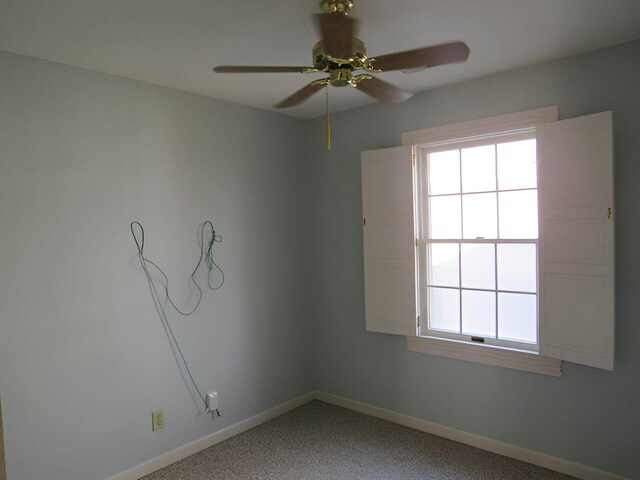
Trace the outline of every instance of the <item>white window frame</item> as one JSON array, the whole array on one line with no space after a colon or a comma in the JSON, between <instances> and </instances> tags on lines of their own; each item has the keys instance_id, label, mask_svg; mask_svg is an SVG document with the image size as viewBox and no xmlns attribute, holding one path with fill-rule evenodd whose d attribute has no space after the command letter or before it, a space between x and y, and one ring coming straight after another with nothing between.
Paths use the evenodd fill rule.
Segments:
<instances>
[{"instance_id":1,"label":"white window frame","mask_svg":"<svg viewBox=\"0 0 640 480\"><path fill-rule=\"evenodd\" d=\"M403 146L361 152L365 311L365 325L368 332L402 335L408 338L409 350L559 376L562 360L606 370L614 370L615 348L615 311L614 292L615 270L614 238L613 113L609 111L557 121L557 107L540 109L412 132L402 135ZM499 132L514 134L522 133L535 126L538 175L538 305L539 353L450 339L419 337L418 259L416 203L416 146L463 139L477 141Z\"/></svg>"},{"instance_id":2,"label":"white window frame","mask_svg":"<svg viewBox=\"0 0 640 480\"><path fill-rule=\"evenodd\" d=\"M500 133L493 135L486 135L482 139L464 140L417 146L416 182L417 186L416 205L417 216L416 223L418 244L418 250L419 302L425 312L428 307L427 289L428 283L428 273L425 268L420 268L428 257L430 244L445 243L472 244L535 244L537 257L539 242L538 238L532 239L488 239L484 240L458 239L428 239L429 219L426 213L428 206L428 187L427 158L428 154L449 150L499 144L499 143L536 139L535 126L512 133ZM481 343L494 346L520 351L538 352L539 334L539 327L536 310L536 343L503 340L496 338L483 338ZM471 339L480 337L459 333L451 333L428 328L428 321L421 321L419 325L418 336L435 337L474 343ZM460 291L465 290L471 290L492 291L481 289L471 289L459 287L442 287ZM535 294L530 292L508 292L511 293L522 293L538 297L537 287ZM497 274L497 255L494 259L496 263L495 269ZM497 283L493 291L498 292ZM536 263L536 277L537 275L537 261ZM532 187L525 190L533 190ZM496 335L498 330L496 323ZM535 189L537 191L537 182Z\"/></svg>"},{"instance_id":3,"label":"white window frame","mask_svg":"<svg viewBox=\"0 0 640 480\"><path fill-rule=\"evenodd\" d=\"M459 144L464 143L469 147L488 143L490 138L492 142L500 141L499 137L514 139L535 138L535 127L550 122L558 121L558 107L554 106L539 109L424 129L402 134L402 145L434 150L452 143ZM515 349L512 342L505 344L499 341L482 343L461 340L459 336L449 336L445 334L433 335L431 330L426 335L421 327L423 321L419 316L417 337L407 337L409 351L436 355L561 377L561 360L538 355L538 345L529 348L524 344ZM424 258L426 243L421 232L417 232L417 248L422 249L416 257L416 267L421 285L426 281L424 269L420 269L418 259ZM426 289L420 287L417 302L418 313L424 302L423 293ZM424 189L422 182L426 176L417 173L417 188Z\"/></svg>"}]
</instances>

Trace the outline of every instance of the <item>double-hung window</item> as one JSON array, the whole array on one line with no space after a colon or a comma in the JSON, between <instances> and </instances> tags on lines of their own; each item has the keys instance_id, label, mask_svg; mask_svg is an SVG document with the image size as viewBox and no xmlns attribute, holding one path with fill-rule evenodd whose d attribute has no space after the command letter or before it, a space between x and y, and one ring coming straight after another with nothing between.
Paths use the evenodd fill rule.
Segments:
<instances>
[{"instance_id":1,"label":"double-hung window","mask_svg":"<svg viewBox=\"0 0 640 480\"><path fill-rule=\"evenodd\" d=\"M423 146L417 149L417 164L418 260L420 305L425 307L424 321L420 325L420 334L453 339L458 339L529 350L537 350L537 273L538 227L536 150L535 130L518 134L490 136L484 139Z\"/></svg>"},{"instance_id":2,"label":"double-hung window","mask_svg":"<svg viewBox=\"0 0 640 480\"><path fill-rule=\"evenodd\" d=\"M561 360L612 370L614 357L613 140L611 111L558 122L556 106L404 133L401 147L362 152L362 171L365 315L367 331L407 336L410 350L555 375L559 375Z\"/></svg>"}]
</instances>

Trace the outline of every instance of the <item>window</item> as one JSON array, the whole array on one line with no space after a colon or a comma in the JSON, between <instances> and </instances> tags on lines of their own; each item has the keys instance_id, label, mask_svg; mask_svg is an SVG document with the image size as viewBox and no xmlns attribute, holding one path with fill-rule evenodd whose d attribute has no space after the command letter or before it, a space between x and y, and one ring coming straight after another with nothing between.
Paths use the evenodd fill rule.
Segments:
<instances>
[{"instance_id":1,"label":"window","mask_svg":"<svg viewBox=\"0 0 640 480\"><path fill-rule=\"evenodd\" d=\"M366 331L407 336L409 350L560 376L560 360L612 370L614 353L613 159L611 111L557 122L557 106L404 133L401 147L362 152L362 174L365 311Z\"/></svg>"},{"instance_id":2,"label":"window","mask_svg":"<svg viewBox=\"0 0 640 480\"><path fill-rule=\"evenodd\" d=\"M525 133L491 136L481 140L418 147L417 185L419 296L426 317L420 325L420 334L537 351L538 330L537 313L537 271L538 229L536 149L535 130Z\"/></svg>"}]
</instances>

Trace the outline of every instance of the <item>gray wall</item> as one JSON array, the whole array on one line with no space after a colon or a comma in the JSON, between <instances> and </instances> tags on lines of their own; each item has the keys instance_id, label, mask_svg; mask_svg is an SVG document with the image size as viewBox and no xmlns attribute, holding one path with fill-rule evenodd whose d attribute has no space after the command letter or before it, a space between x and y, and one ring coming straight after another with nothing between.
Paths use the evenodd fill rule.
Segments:
<instances>
[{"instance_id":1,"label":"gray wall","mask_svg":"<svg viewBox=\"0 0 640 480\"><path fill-rule=\"evenodd\" d=\"M299 168L306 126L298 120L159 87L0 52L0 389L6 444L8 477L12 480L100 480L311 390L311 332L302 308L303 252L300 239ZM222 419L202 415L186 387L154 309L129 230L131 220L140 220L146 228L146 253L169 274L176 300L184 307L194 300L186 281L197 259L196 228L203 219L211 219L224 241L213 250L227 277L222 290L206 293L198 313L187 319L168 313L200 388L219 390ZM150 411L164 407L166 428L152 434Z\"/></svg>"},{"instance_id":2,"label":"gray wall","mask_svg":"<svg viewBox=\"0 0 640 480\"><path fill-rule=\"evenodd\" d=\"M640 443L640 347L639 297L633 290L640 280L640 229L637 223L640 195L635 187L640 177L640 42L634 43L430 91L398 106L373 105L332 116L334 151L325 152L323 120L303 121L149 85L0 52L0 382L10 480L100 480L315 388L633 477L640 477L636 446ZM404 338L364 332L360 170L360 151L397 145L403 131L557 104L562 119L613 109L616 152L617 344L615 373L565 363L563 379L407 352ZM127 226L138 218L147 228L146 253L168 270L177 300L185 304L192 300L185 282L195 259L194 227L209 217L225 239L215 252L228 277L222 291L206 294L200 312L189 319L169 314L196 379L204 390L219 390L223 417L214 421L200 414L183 381L151 303ZM166 428L150 433L150 411L165 408Z\"/></svg>"},{"instance_id":3,"label":"gray wall","mask_svg":"<svg viewBox=\"0 0 640 480\"><path fill-rule=\"evenodd\" d=\"M391 107L377 104L332 116L333 150L330 154L323 148L323 119L314 120L316 133L310 138L313 153L307 158L309 196L314 199L308 218L312 219L308 234L316 258L309 269L313 274L316 350L316 387L329 392L635 478L640 478L639 446L640 442L640 348L637 343L640 338L640 296L636 291L640 282L640 189L640 41L442 88L418 95L406 103ZM561 119L613 109L614 119L616 188L616 365L613 373L564 362L562 379L409 352L403 337L364 332L360 151L399 145L401 132L557 104Z\"/></svg>"}]
</instances>

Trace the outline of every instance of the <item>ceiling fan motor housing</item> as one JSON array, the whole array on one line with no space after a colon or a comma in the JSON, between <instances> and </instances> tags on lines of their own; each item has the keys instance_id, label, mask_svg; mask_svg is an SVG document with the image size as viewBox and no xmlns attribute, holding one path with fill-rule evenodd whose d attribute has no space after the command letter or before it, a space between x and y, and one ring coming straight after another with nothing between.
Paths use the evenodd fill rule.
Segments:
<instances>
[{"instance_id":1,"label":"ceiling fan motor housing","mask_svg":"<svg viewBox=\"0 0 640 480\"><path fill-rule=\"evenodd\" d=\"M352 52L350 58L344 59L338 59L330 56L326 52L322 41L317 42L313 48L313 63L315 68L320 71L330 72L335 69L346 68L353 70L365 68L364 66L367 59L366 49L364 43L358 39L352 38Z\"/></svg>"}]
</instances>

